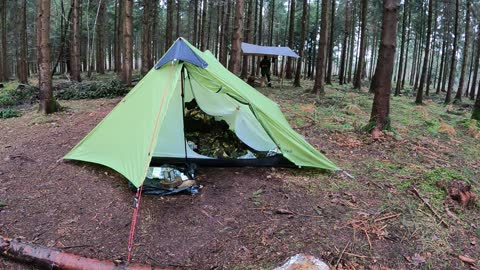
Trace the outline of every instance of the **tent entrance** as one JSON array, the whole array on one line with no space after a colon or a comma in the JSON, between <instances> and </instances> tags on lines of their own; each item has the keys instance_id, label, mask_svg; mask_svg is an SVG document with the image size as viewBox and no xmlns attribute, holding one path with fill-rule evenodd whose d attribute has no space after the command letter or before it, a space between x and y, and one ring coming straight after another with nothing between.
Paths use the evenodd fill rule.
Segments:
<instances>
[{"instance_id":1,"label":"tent entrance","mask_svg":"<svg viewBox=\"0 0 480 270\"><path fill-rule=\"evenodd\" d=\"M158 143L153 154L152 164L173 163L178 164L187 162L194 162L200 165L209 166L271 166L280 164L293 165L281 155L276 145L264 129L248 106L221 92L222 86L218 86L219 91L214 92L205 88L193 78L186 73L183 77L184 83L178 85L173 97L159 133ZM184 88L184 96L182 99L182 84Z\"/></svg>"}]
</instances>

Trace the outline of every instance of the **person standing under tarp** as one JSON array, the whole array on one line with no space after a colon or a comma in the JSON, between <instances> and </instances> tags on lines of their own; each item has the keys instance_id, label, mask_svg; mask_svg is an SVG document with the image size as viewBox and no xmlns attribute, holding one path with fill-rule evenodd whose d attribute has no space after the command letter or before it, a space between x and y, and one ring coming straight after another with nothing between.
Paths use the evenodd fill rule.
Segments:
<instances>
[{"instance_id":1,"label":"person standing under tarp","mask_svg":"<svg viewBox=\"0 0 480 270\"><path fill-rule=\"evenodd\" d=\"M271 62L269 58L265 55L261 61L260 64L260 66L262 78L266 76L268 84L268 87L272 87L270 75L270 70Z\"/></svg>"}]
</instances>

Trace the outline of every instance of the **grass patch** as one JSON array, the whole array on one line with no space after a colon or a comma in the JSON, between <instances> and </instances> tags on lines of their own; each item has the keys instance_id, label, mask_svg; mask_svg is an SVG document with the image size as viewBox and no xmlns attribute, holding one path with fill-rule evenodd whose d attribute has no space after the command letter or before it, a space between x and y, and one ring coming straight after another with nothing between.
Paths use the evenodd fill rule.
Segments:
<instances>
[{"instance_id":1,"label":"grass patch","mask_svg":"<svg viewBox=\"0 0 480 270\"><path fill-rule=\"evenodd\" d=\"M17 117L21 116L21 114L18 110L11 108L1 109L0 107L0 119L3 119Z\"/></svg>"}]
</instances>

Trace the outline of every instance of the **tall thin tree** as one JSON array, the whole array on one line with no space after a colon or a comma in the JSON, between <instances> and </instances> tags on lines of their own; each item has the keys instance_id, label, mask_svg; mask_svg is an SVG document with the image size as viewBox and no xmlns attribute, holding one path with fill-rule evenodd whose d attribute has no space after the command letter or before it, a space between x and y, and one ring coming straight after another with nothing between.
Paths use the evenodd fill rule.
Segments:
<instances>
[{"instance_id":1,"label":"tall thin tree","mask_svg":"<svg viewBox=\"0 0 480 270\"><path fill-rule=\"evenodd\" d=\"M406 62L406 59L404 59L405 46L405 42L407 29L407 27L408 7L409 1L405 0L403 8L402 31L401 45L399 62L398 67L397 78L395 92L395 96L399 96L401 93L402 82L403 74L402 75L404 62Z\"/></svg>"},{"instance_id":2,"label":"tall thin tree","mask_svg":"<svg viewBox=\"0 0 480 270\"><path fill-rule=\"evenodd\" d=\"M124 0L124 19L123 36L124 44L123 48L124 48L123 52L124 58L122 70L122 79L125 85L130 86L132 81L132 64L133 52L132 48L133 46L132 33L133 27L132 23L133 5L133 0Z\"/></svg>"},{"instance_id":3,"label":"tall thin tree","mask_svg":"<svg viewBox=\"0 0 480 270\"><path fill-rule=\"evenodd\" d=\"M320 39L319 43L318 56L316 66L316 72L315 81L314 85L313 92L317 94L317 96L323 96L325 93L324 86L326 67L327 46L328 38L329 11L329 6L330 0L322 0L321 22L320 25Z\"/></svg>"},{"instance_id":4,"label":"tall thin tree","mask_svg":"<svg viewBox=\"0 0 480 270\"><path fill-rule=\"evenodd\" d=\"M458 88L457 92L454 98L455 101L461 101L463 93L465 76L467 64L469 51L470 29L470 18L471 0L466 0L466 9L465 30L465 40L462 55L463 53L461 70Z\"/></svg>"},{"instance_id":5,"label":"tall thin tree","mask_svg":"<svg viewBox=\"0 0 480 270\"><path fill-rule=\"evenodd\" d=\"M417 91L415 103L418 104L423 104L423 97L425 82L427 73L428 63L429 63L430 45L432 28L433 12L433 0L429 0L428 14L427 25L428 23L427 30L427 34L425 48L424 59L420 78L420 82L419 87Z\"/></svg>"},{"instance_id":6,"label":"tall thin tree","mask_svg":"<svg viewBox=\"0 0 480 270\"><path fill-rule=\"evenodd\" d=\"M299 54L300 58L297 60L297 64L295 77L294 82L294 86L298 87L302 86L300 84L301 73L302 67L302 60L304 57L305 38L306 34L307 19L308 5L308 0L303 0L302 14L301 23L301 33L300 41Z\"/></svg>"},{"instance_id":7,"label":"tall thin tree","mask_svg":"<svg viewBox=\"0 0 480 270\"><path fill-rule=\"evenodd\" d=\"M295 21L295 0L290 0L290 15L289 19L288 38L288 47L293 48L294 37ZM285 71L285 75L286 79L292 79L293 77L292 64L292 59L293 58L289 57L287 59Z\"/></svg>"},{"instance_id":8,"label":"tall thin tree","mask_svg":"<svg viewBox=\"0 0 480 270\"><path fill-rule=\"evenodd\" d=\"M28 82L28 74L27 51L27 45L28 47L27 38L27 15L26 0L22 0L21 5L21 21L19 25L20 31L19 30L20 46L20 57L18 67L18 72L17 76L20 83L27 84Z\"/></svg>"},{"instance_id":9,"label":"tall thin tree","mask_svg":"<svg viewBox=\"0 0 480 270\"><path fill-rule=\"evenodd\" d=\"M342 85L342 84L346 83L345 77L347 50L347 44L349 33L349 0L345 0L345 16L344 35L344 39L342 45L342 46L339 75L339 84Z\"/></svg>"},{"instance_id":10,"label":"tall thin tree","mask_svg":"<svg viewBox=\"0 0 480 270\"><path fill-rule=\"evenodd\" d=\"M456 67L457 61L457 57L456 55L458 47L458 38L459 34L458 30L459 18L459 6L460 8L459 0L455 0L455 15L454 32L453 49L451 53L451 64L449 76L447 92L445 100L446 105L447 104L451 102L451 97L453 89L455 78Z\"/></svg>"},{"instance_id":11,"label":"tall thin tree","mask_svg":"<svg viewBox=\"0 0 480 270\"><path fill-rule=\"evenodd\" d=\"M81 71L80 48L80 0L72 0L72 20L71 27L70 50L70 75L72 80L79 82L81 81Z\"/></svg>"},{"instance_id":12,"label":"tall thin tree","mask_svg":"<svg viewBox=\"0 0 480 270\"><path fill-rule=\"evenodd\" d=\"M37 56L39 71L39 87L40 91L39 98L39 111L45 114L53 113L59 110L59 106L53 97L51 68L50 51L50 12L51 4L50 0L39 0L37 4Z\"/></svg>"},{"instance_id":13,"label":"tall thin tree","mask_svg":"<svg viewBox=\"0 0 480 270\"><path fill-rule=\"evenodd\" d=\"M360 49L360 53L357 62L357 67L355 75L353 82L353 85L355 89L359 89L361 88L362 78L362 74L364 70L365 57L366 49L366 30L367 18L368 0L362 0L361 3L362 8L361 13L361 28Z\"/></svg>"},{"instance_id":14,"label":"tall thin tree","mask_svg":"<svg viewBox=\"0 0 480 270\"><path fill-rule=\"evenodd\" d=\"M399 6L397 0L383 0L383 13L381 37L381 41L379 51L379 56L372 82L374 97L371 115L370 117L369 124L372 128L372 132L385 130L390 128L390 119L389 115L390 111L390 101L391 85L395 56L397 32L397 19Z\"/></svg>"},{"instance_id":15,"label":"tall thin tree","mask_svg":"<svg viewBox=\"0 0 480 270\"><path fill-rule=\"evenodd\" d=\"M235 4L235 11L234 30L232 34L232 45L231 54L229 62L228 69L233 73L238 73L239 69L241 50L242 34L243 25L244 5L244 0L237 0Z\"/></svg>"}]
</instances>

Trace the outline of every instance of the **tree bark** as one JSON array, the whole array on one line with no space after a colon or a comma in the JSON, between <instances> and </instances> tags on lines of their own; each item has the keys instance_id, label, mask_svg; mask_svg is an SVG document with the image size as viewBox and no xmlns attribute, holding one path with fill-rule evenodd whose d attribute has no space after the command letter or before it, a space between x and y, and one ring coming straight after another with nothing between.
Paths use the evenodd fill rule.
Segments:
<instances>
[{"instance_id":1,"label":"tree bark","mask_svg":"<svg viewBox=\"0 0 480 270\"><path fill-rule=\"evenodd\" d=\"M390 128L390 121L389 117L390 107L390 101L391 83L393 71L393 66L395 57L397 24L398 5L396 0L383 0L383 15L381 37L381 42L379 50L379 56L372 85L373 84L374 98L370 120L369 120L372 132L385 130Z\"/></svg>"},{"instance_id":2,"label":"tree bark","mask_svg":"<svg viewBox=\"0 0 480 270\"><path fill-rule=\"evenodd\" d=\"M226 10L225 19L223 25L224 26L222 31L223 41L223 46L219 49L221 49L220 58L220 62L227 68L227 64L228 52L226 48L228 47L228 36L230 29L230 19L232 6L232 2L231 0L227 0Z\"/></svg>"},{"instance_id":3,"label":"tree bark","mask_svg":"<svg viewBox=\"0 0 480 270\"><path fill-rule=\"evenodd\" d=\"M432 28L433 12L433 0L429 0L428 17L428 21L426 42L425 46L424 59L420 78L420 82L416 97L415 103L418 104L423 104L423 97L425 82L427 73L428 63L429 63L430 45Z\"/></svg>"},{"instance_id":4,"label":"tree bark","mask_svg":"<svg viewBox=\"0 0 480 270\"><path fill-rule=\"evenodd\" d=\"M320 25L320 37L318 53L318 57L316 67L317 71L313 91L318 96L322 96L325 94L324 85L325 76L326 68L327 44L328 40L329 9L329 5L330 1L328 0L322 0L321 22Z\"/></svg>"},{"instance_id":5,"label":"tree bark","mask_svg":"<svg viewBox=\"0 0 480 270\"><path fill-rule=\"evenodd\" d=\"M141 44L142 52L142 60L141 73L143 76L146 75L151 68L152 50L153 23L153 19L154 1L150 0L143 0L143 4L144 10L143 8L142 25L142 46Z\"/></svg>"},{"instance_id":6,"label":"tree bark","mask_svg":"<svg viewBox=\"0 0 480 270\"><path fill-rule=\"evenodd\" d=\"M132 49L133 45L132 36L132 20L133 4L133 0L124 0L124 21L123 34L124 44L123 48L124 48L123 52L124 58L122 72L122 80L126 86L131 86L132 78L132 58L133 54ZM171 31L170 33L170 39L171 37Z\"/></svg>"},{"instance_id":7,"label":"tree bark","mask_svg":"<svg viewBox=\"0 0 480 270\"><path fill-rule=\"evenodd\" d=\"M80 0L72 0L72 18L71 27L70 50L70 75L72 80L79 82L81 81L81 73L80 50Z\"/></svg>"},{"instance_id":8,"label":"tree bark","mask_svg":"<svg viewBox=\"0 0 480 270\"><path fill-rule=\"evenodd\" d=\"M269 42L269 46L272 46L273 44L273 40L274 26L274 22L275 16L274 18L275 12L275 0L272 0L271 2L271 6L270 11L271 9L270 26L270 31ZM259 29L259 33L261 33L261 26L262 28L261 21L260 22ZM261 46L262 42L260 38L259 37L260 43ZM262 4L263 4L263 0L260 0ZM260 17L262 17L261 15Z\"/></svg>"},{"instance_id":9,"label":"tree bark","mask_svg":"<svg viewBox=\"0 0 480 270\"><path fill-rule=\"evenodd\" d=\"M456 54L458 47L458 37L459 33L458 31L459 9L459 0L455 0L455 13L454 34L453 49L452 51L451 66L448 84L447 92L445 100L445 103L448 104L451 102L451 96L453 89L455 79L456 65L457 64L456 59Z\"/></svg>"},{"instance_id":10,"label":"tree bark","mask_svg":"<svg viewBox=\"0 0 480 270\"><path fill-rule=\"evenodd\" d=\"M360 53L357 62L357 67L355 77L353 83L354 88L356 89L360 89L361 87L362 79L362 75L364 68L365 57L366 49L366 30L367 18L368 0L362 0L361 5L362 5L361 18L361 28L360 49Z\"/></svg>"},{"instance_id":11,"label":"tree bark","mask_svg":"<svg viewBox=\"0 0 480 270\"><path fill-rule=\"evenodd\" d=\"M20 40L20 56L18 70L18 79L20 83L24 84L28 84L28 74L27 51L28 44L27 37L27 19L26 4L26 0L22 0L21 5L21 21L19 25L20 31L19 30Z\"/></svg>"},{"instance_id":12,"label":"tree bark","mask_svg":"<svg viewBox=\"0 0 480 270\"><path fill-rule=\"evenodd\" d=\"M232 34L232 45L231 54L228 67L229 71L233 73L238 73L239 69L241 49L243 22L244 4L244 0L237 0L235 7L235 15L234 30Z\"/></svg>"},{"instance_id":13,"label":"tree bark","mask_svg":"<svg viewBox=\"0 0 480 270\"><path fill-rule=\"evenodd\" d=\"M122 68L122 55L123 45L122 47L123 42L121 41L123 36L123 22L124 4L124 0L116 0L117 3L115 11L115 26L114 49L114 64L115 66L114 71L118 73L120 73Z\"/></svg>"},{"instance_id":14,"label":"tree bark","mask_svg":"<svg viewBox=\"0 0 480 270\"><path fill-rule=\"evenodd\" d=\"M9 79L10 75L9 65L8 52L7 31L7 17L8 1L3 0L2 7L0 10L1 17L0 20L2 35L1 40L2 38L2 49L1 53L2 55L1 59L3 62L2 64L3 68L3 72L0 76L0 82L3 78L3 82Z\"/></svg>"},{"instance_id":15,"label":"tree bark","mask_svg":"<svg viewBox=\"0 0 480 270\"><path fill-rule=\"evenodd\" d=\"M298 59L297 60L297 64L295 77L294 82L294 86L298 87L302 86L300 84L301 73L302 67L302 60L304 60L304 54L305 40L307 21L308 4L308 0L303 0L302 14L301 23L301 34L300 41L299 54L300 58Z\"/></svg>"},{"instance_id":16,"label":"tree bark","mask_svg":"<svg viewBox=\"0 0 480 270\"><path fill-rule=\"evenodd\" d=\"M475 58L475 62L473 70L473 76L471 85L470 90L470 100L474 100L476 87L478 72L479 67L480 63L480 31L478 32L477 43L477 49Z\"/></svg>"},{"instance_id":17,"label":"tree bark","mask_svg":"<svg viewBox=\"0 0 480 270\"><path fill-rule=\"evenodd\" d=\"M76 270L85 269L108 270L162 270L162 268L158 268L150 265L130 264L119 264L109 261L104 261L96 259L83 257L73 254L60 251L55 249L33 244L24 243L17 239L10 239L0 236L0 253L2 256L26 263L26 264L39 266L48 269L65 269Z\"/></svg>"},{"instance_id":18,"label":"tree bark","mask_svg":"<svg viewBox=\"0 0 480 270\"><path fill-rule=\"evenodd\" d=\"M203 0L202 9L201 28L200 49L201 51L205 51L206 49L206 26L207 8L207 0Z\"/></svg>"},{"instance_id":19,"label":"tree bark","mask_svg":"<svg viewBox=\"0 0 480 270\"><path fill-rule=\"evenodd\" d=\"M398 69L396 84L395 92L394 96L398 96L401 94L402 86L403 71L404 59L406 63L406 59L404 56L405 47L405 43L407 28L408 7L409 1L405 0L404 4L403 13L402 32L401 45L399 62Z\"/></svg>"},{"instance_id":20,"label":"tree bark","mask_svg":"<svg viewBox=\"0 0 480 270\"><path fill-rule=\"evenodd\" d=\"M246 26L245 33L245 42L249 43L250 42L251 32L251 20L253 8L253 0L247 0L247 8L246 23L245 28ZM242 79L246 79L248 75L248 56L243 56L242 65L241 77Z\"/></svg>"},{"instance_id":21,"label":"tree bark","mask_svg":"<svg viewBox=\"0 0 480 270\"><path fill-rule=\"evenodd\" d=\"M339 84L341 85L346 83L345 78L346 63L347 51L347 44L349 33L349 4L349 0L345 0L345 19L344 34L344 38L342 46L341 56L341 60L339 74Z\"/></svg>"},{"instance_id":22,"label":"tree bark","mask_svg":"<svg viewBox=\"0 0 480 270\"><path fill-rule=\"evenodd\" d=\"M165 48L167 49L171 47L173 42L172 36L173 30L173 20L174 7L175 3L174 0L167 0L167 13L165 39Z\"/></svg>"},{"instance_id":23,"label":"tree bark","mask_svg":"<svg viewBox=\"0 0 480 270\"><path fill-rule=\"evenodd\" d=\"M470 30L470 18L471 0L467 0L466 3L466 13L465 34L465 40L463 52L461 71L459 82L459 84L457 92L454 98L454 100L459 101L461 101L463 93L465 76L465 73L467 65L468 55L469 44L470 34L469 36Z\"/></svg>"},{"instance_id":24,"label":"tree bark","mask_svg":"<svg viewBox=\"0 0 480 270\"><path fill-rule=\"evenodd\" d=\"M39 111L45 114L53 113L59 110L59 106L53 97L51 72L50 67L50 4L50 0L39 0L37 6L37 52L39 72L39 87L40 91L39 96Z\"/></svg>"},{"instance_id":25,"label":"tree bark","mask_svg":"<svg viewBox=\"0 0 480 270\"><path fill-rule=\"evenodd\" d=\"M295 23L295 0L290 0L290 15L289 20L288 41L288 46L289 48L293 48L294 35ZM292 64L292 59L291 57L287 57L286 67L285 72L285 78L288 79L292 79L293 77Z\"/></svg>"},{"instance_id":26,"label":"tree bark","mask_svg":"<svg viewBox=\"0 0 480 270\"><path fill-rule=\"evenodd\" d=\"M472 119L474 119L478 121L480 121L480 87L479 88L477 94L476 101L473 108L472 115ZM476 91L471 91L474 92ZM478 85L480 86L480 84Z\"/></svg>"},{"instance_id":27,"label":"tree bark","mask_svg":"<svg viewBox=\"0 0 480 270\"><path fill-rule=\"evenodd\" d=\"M97 24L96 33L97 37L96 50L96 69L99 74L105 74L105 52L106 44L105 33L106 5L107 0L102 0L99 7Z\"/></svg>"},{"instance_id":28,"label":"tree bark","mask_svg":"<svg viewBox=\"0 0 480 270\"><path fill-rule=\"evenodd\" d=\"M327 69L326 84L332 85L333 58L334 36L335 16L335 8L336 0L332 0L331 3L330 32L329 42L328 53L328 62Z\"/></svg>"}]
</instances>

